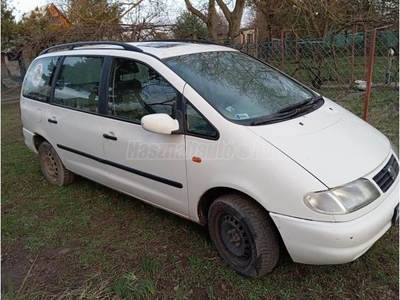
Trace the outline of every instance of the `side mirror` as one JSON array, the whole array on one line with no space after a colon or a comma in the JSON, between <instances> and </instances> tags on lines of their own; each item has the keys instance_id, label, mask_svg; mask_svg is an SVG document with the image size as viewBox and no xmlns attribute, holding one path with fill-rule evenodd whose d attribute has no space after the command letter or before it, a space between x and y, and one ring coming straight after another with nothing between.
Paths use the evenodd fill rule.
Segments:
<instances>
[{"instance_id":1,"label":"side mirror","mask_svg":"<svg viewBox=\"0 0 400 300\"><path fill-rule=\"evenodd\" d=\"M166 134L168 135L175 131L179 129L179 123L177 120L173 119L168 115L164 113L155 113L157 114L152 114L144 116L141 120L141 126L146 130L150 132L162 134Z\"/></svg>"}]
</instances>

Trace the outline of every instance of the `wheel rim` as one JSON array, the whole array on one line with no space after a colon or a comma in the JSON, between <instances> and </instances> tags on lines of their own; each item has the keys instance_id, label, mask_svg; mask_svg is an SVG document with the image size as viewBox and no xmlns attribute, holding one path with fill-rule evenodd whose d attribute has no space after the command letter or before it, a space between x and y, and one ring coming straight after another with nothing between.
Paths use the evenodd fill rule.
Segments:
<instances>
[{"instance_id":1,"label":"wheel rim","mask_svg":"<svg viewBox=\"0 0 400 300\"><path fill-rule=\"evenodd\" d=\"M227 215L222 216L220 224L220 235L225 247L231 255L242 263L246 264L250 261L251 257L251 246L250 237L245 227L236 217L229 214L225 214Z\"/></svg>"},{"instance_id":2,"label":"wheel rim","mask_svg":"<svg viewBox=\"0 0 400 300\"><path fill-rule=\"evenodd\" d=\"M55 158L50 151L45 151L42 155L43 167L45 172L49 177L51 180L56 181L58 178L58 174L59 174L58 170L58 166L56 161Z\"/></svg>"}]
</instances>

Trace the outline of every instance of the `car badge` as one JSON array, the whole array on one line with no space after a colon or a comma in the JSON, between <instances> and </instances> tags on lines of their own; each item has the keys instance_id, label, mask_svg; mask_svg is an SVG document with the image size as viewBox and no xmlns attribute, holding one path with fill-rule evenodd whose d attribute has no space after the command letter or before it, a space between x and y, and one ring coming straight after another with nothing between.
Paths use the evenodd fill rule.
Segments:
<instances>
[{"instance_id":1,"label":"car badge","mask_svg":"<svg viewBox=\"0 0 400 300\"><path fill-rule=\"evenodd\" d=\"M391 166L390 165L387 169L388 174L389 174L393 181L395 180L397 175L393 167Z\"/></svg>"}]
</instances>

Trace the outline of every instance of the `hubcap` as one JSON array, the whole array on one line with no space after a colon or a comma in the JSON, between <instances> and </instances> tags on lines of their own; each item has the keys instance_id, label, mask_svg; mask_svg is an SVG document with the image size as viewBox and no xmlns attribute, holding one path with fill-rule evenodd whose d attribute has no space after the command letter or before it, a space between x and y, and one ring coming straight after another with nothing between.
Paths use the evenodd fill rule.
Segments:
<instances>
[{"instance_id":1,"label":"hubcap","mask_svg":"<svg viewBox=\"0 0 400 300\"><path fill-rule=\"evenodd\" d=\"M244 226L239 222L237 218L231 215L224 215L221 221L221 231L220 229L221 236L227 250L236 257L240 259L245 261L249 260L251 254L251 250L249 236Z\"/></svg>"},{"instance_id":2,"label":"hubcap","mask_svg":"<svg viewBox=\"0 0 400 300\"><path fill-rule=\"evenodd\" d=\"M43 154L43 166L45 171L54 181L57 180L58 176L58 168L57 163L53 155L49 151L45 151Z\"/></svg>"}]
</instances>

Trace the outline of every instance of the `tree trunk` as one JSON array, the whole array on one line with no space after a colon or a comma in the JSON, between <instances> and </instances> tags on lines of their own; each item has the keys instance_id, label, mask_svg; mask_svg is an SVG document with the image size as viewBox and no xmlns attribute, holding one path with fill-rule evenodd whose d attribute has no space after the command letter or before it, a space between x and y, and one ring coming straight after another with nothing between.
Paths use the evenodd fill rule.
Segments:
<instances>
[{"instance_id":1,"label":"tree trunk","mask_svg":"<svg viewBox=\"0 0 400 300\"><path fill-rule=\"evenodd\" d=\"M238 35L239 37L240 31L240 24L241 19L237 20L234 19L230 24L229 22L228 37L230 43L234 42L234 40Z\"/></svg>"},{"instance_id":2,"label":"tree trunk","mask_svg":"<svg viewBox=\"0 0 400 300\"><path fill-rule=\"evenodd\" d=\"M230 11L227 6L223 1L224 0L216 0L222 11L223 11L224 15L228 21L229 26L228 33L228 38L230 43L232 43L234 39L234 38L238 36L240 32L240 28L245 2L245 0L237 0L235 4L235 7L233 11Z\"/></svg>"},{"instance_id":3,"label":"tree trunk","mask_svg":"<svg viewBox=\"0 0 400 300\"><path fill-rule=\"evenodd\" d=\"M193 14L202 20L206 25L209 32L209 34L214 41L218 41L217 28L217 12L215 6L215 0L209 0L208 7L207 15L198 10L191 4L190 0L185 0L185 3L188 10Z\"/></svg>"}]
</instances>

